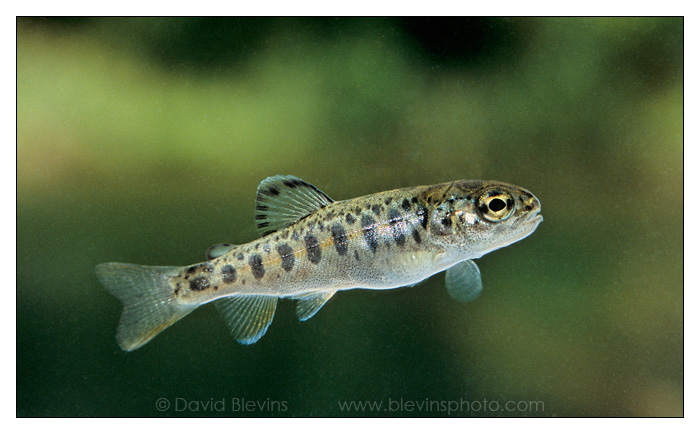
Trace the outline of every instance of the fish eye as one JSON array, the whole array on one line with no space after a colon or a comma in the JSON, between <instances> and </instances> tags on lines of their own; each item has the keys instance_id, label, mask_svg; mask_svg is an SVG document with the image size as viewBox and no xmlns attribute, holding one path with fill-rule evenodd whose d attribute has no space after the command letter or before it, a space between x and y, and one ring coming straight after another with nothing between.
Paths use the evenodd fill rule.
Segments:
<instances>
[{"instance_id":1,"label":"fish eye","mask_svg":"<svg viewBox=\"0 0 700 434\"><path fill-rule=\"evenodd\" d=\"M483 194L479 199L479 203L478 208L482 216L487 220L493 222L499 222L509 218L512 214L514 209L513 205L514 201L510 194L499 191L490 191Z\"/></svg>"},{"instance_id":2,"label":"fish eye","mask_svg":"<svg viewBox=\"0 0 700 434\"><path fill-rule=\"evenodd\" d=\"M506 203L502 200L499 198L494 198L489 202L488 206L490 211L495 212L497 212L501 210L506 207Z\"/></svg>"}]
</instances>

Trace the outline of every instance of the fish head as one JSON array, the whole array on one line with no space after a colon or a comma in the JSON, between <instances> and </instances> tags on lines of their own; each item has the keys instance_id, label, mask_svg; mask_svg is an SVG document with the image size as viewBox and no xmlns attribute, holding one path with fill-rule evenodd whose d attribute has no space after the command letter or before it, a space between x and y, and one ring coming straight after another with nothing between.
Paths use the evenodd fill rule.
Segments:
<instances>
[{"instance_id":1,"label":"fish head","mask_svg":"<svg viewBox=\"0 0 700 434\"><path fill-rule=\"evenodd\" d=\"M495 181L472 181L467 180L453 182L440 194L433 197L430 202L434 205L430 214L429 225L430 236L433 242L449 251L453 251L469 258L478 258L489 252L519 241L531 234L543 220L540 202L530 191L517 186Z\"/></svg>"}]
</instances>

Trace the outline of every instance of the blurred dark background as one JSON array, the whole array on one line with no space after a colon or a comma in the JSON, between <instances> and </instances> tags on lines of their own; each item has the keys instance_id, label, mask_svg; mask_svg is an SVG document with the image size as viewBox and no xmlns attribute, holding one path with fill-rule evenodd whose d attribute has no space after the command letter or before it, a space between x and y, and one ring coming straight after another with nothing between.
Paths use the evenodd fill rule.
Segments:
<instances>
[{"instance_id":1,"label":"blurred dark background","mask_svg":"<svg viewBox=\"0 0 700 434\"><path fill-rule=\"evenodd\" d=\"M17 23L17 416L683 416L683 282L682 277L683 19L676 18L18 18ZM121 305L99 286L92 269L100 262L115 261L157 265L183 265L199 262L210 245L222 242L244 243L257 237L252 217L256 184L273 174L295 174L339 200L399 187L466 179L495 179L527 187L541 199L545 221L530 238L480 259L485 294L470 304L457 304L446 294L442 274L414 287L387 291L356 290L339 294L309 322L297 322L292 303L282 301L266 337L250 348L234 342L212 306L204 306L134 353L121 353L114 339ZM497 402L501 410L461 409L447 413L439 408L386 411L391 402ZM178 403L227 400L225 411L177 407ZM383 402L383 409L342 409L339 402ZM253 410L233 411L232 398L262 404ZM542 402L542 408L502 409L509 402ZM172 405L157 408L162 397Z\"/></svg>"}]
</instances>

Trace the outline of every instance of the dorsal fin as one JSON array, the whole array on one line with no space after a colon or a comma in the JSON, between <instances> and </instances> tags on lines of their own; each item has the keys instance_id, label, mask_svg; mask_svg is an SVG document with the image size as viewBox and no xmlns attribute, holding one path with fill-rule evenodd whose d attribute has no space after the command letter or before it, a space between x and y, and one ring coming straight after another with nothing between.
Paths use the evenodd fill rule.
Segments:
<instances>
[{"instance_id":1,"label":"dorsal fin","mask_svg":"<svg viewBox=\"0 0 700 434\"><path fill-rule=\"evenodd\" d=\"M218 299L213 302L222 315L233 337L239 342L243 344L249 345L254 343L264 335L273 319L276 308L277 297L273 296L253 295L237 295Z\"/></svg>"},{"instance_id":2,"label":"dorsal fin","mask_svg":"<svg viewBox=\"0 0 700 434\"><path fill-rule=\"evenodd\" d=\"M293 224L312 213L332 203L334 201L313 185L291 175L277 175L264 179L258 187L255 211L255 218L259 233L264 236Z\"/></svg>"},{"instance_id":3,"label":"dorsal fin","mask_svg":"<svg viewBox=\"0 0 700 434\"><path fill-rule=\"evenodd\" d=\"M211 260L221 256L227 253L236 247L237 245L226 243L216 244L211 246L206 252L206 259Z\"/></svg>"}]
</instances>

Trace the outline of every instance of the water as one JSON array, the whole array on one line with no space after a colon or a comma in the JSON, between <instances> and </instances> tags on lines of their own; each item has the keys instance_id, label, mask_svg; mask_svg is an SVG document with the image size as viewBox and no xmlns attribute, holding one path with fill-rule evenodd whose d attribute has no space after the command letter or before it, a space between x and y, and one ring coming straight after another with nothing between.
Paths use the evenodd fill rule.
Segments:
<instances>
[{"instance_id":1,"label":"water","mask_svg":"<svg viewBox=\"0 0 700 434\"><path fill-rule=\"evenodd\" d=\"M17 416L679 416L683 414L682 147L682 19L658 19L494 19L431 21L390 19L264 20L138 19L18 20ZM292 302L281 302L267 335L252 347L236 344L211 305L200 308L134 353L121 352L114 338L121 306L99 284L92 269L107 260L156 265L183 265L201 261L208 246L220 242L244 243L256 237L252 207L258 182L272 174L293 174L314 184L337 200L399 187L465 179L495 179L524 186L541 200L545 221L531 237L479 260L485 292L475 303L459 304L448 297L441 274L415 287L388 291L355 290L337 295L310 321L298 323Z\"/></svg>"}]
</instances>

